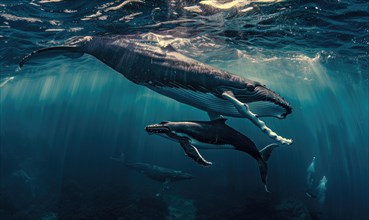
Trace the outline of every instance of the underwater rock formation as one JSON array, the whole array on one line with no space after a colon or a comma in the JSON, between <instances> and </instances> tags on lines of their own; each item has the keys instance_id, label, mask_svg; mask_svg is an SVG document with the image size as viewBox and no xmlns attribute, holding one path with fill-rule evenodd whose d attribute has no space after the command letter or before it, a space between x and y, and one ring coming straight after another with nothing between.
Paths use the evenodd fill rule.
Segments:
<instances>
[{"instance_id":1,"label":"underwater rock formation","mask_svg":"<svg viewBox=\"0 0 369 220\"><path fill-rule=\"evenodd\" d=\"M193 220L197 219L197 208L196 208L193 200L189 200L179 196L166 196L164 199L168 205L168 214L165 219L168 220Z\"/></svg>"},{"instance_id":2,"label":"underwater rock formation","mask_svg":"<svg viewBox=\"0 0 369 220\"><path fill-rule=\"evenodd\" d=\"M45 213L42 217L41 220L57 220L58 218L57 219L57 214L54 212L49 212Z\"/></svg>"},{"instance_id":3,"label":"underwater rock formation","mask_svg":"<svg viewBox=\"0 0 369 220\"><path fill-rule=\"evenodd\" d=\"M303 202L293 198L290 198L283 200L277 204L276 203L275 210L276 218L274 219L281 220L309 220L313 219L311 217L308 209Z\"/></svg>"},{"instance_id":4,"label":"underwater rock formation","mask_svg":"<svg viewBox=\"0 0 369 220\"><path fill-rule=\"evenodd\" d=\"M165 216L167 216L168 210L166 204L162 201L155 197L144 197L140 198L137 198L132 204L128 206L123 210L123 214L117 219L119 220L160 220L165 219Z\"/></svg>"}]
</instances>

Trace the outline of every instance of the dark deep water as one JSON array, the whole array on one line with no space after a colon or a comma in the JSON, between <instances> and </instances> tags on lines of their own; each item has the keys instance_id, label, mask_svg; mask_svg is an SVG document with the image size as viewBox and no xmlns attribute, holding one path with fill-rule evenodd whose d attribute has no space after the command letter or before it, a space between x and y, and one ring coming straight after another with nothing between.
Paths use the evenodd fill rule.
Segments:
<instances>
[{"instance_id":1,"label":"dark deep water","mask_svg":"<svg viewBox=\"0 0 369 220\"><path fill-rule=\"evenodd\" d=\"M56 0L8 1L0 0L0 190L0 219L273 219L369 219L369 146L368 142L369 114L368 102L369 50L369 1L304 1L234 1L222 6L220 1L152 1L78 1ZM265 119L269 126L283 135L294 139L294 145L277 148L269 161L269 188L272 193L266 193L261 183L256 161L244 153L228 150L202 151L203 155L215 164L209 168L200 167L184 155L178 144L156 136L149 136L143 129L146 125L162 121L209 120L205 112L180 103L134 84L90 55L75 59L57 57L36 65L29 65L20 70L17 65L21 58L35 49L62 44L74 36L105 35L110 34L137 34L153 44L163 46L170 44L181 53L208 64L263 83L283 96L293 107L293 113L283 120L271 118ZM150 163L191 173L195 179L176 182L158 198L154 195L162 189L162 185L109 159L123 152L128 162ZM305 195L307 169L313 157L317 157L314 189L324 175L327 179L325 201L321 203ZM251 138L260 149L272 141L247 120L230 118L228 124Z\"/></svg>"}]
</instances>

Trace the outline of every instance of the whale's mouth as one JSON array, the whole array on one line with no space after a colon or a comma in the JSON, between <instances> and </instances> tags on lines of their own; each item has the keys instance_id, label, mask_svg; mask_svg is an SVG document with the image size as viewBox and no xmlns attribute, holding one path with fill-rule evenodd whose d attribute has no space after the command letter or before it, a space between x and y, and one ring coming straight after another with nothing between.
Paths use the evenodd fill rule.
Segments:
<instances>
[{"instance_id":1,"label":"whale's mouth","mask_svg":"<svg viewBox=\"0 0 369 220\"><path fill-rule=\"evenodd\" d=\"M166 126L162 124L152 124L154 125L149 125L145 127L146 133L147 131L150 135L153 134L165 134L170 133L170 129Z\"/></svg>"},{"instance_id":2,"label":"whale's mouth","mask_svg":"<svg viewBox=\"0 0 369 220\"><path fill-rule=\"evenodd\" d=\"M281 119L285 118L289 114L292 112L292 108L290 104L282 97L275 92L261 85L256 85L253 89L253 93L246 93L246 95L244 91L236 91L235 96L238 100L249 105L251 111L259 117L275 117Z\"/></svg>"},{"instance_id":3,"label":"whale's mouth","mask_svg":"<svg viewBox=\"0 0 369 220\"><path fill-rule=\"evenodd\" d=\"M257 86L256 88L255 86L255 91L265 97L266 101L268 101L276 105L275 108L276 109L280 108L281 110L281 112L276 113L275 116L278 118L284 118L289 114L292 112L292 106L282 97L275 92L269 89L264 86Z\"/></svg>"}]
</instances>

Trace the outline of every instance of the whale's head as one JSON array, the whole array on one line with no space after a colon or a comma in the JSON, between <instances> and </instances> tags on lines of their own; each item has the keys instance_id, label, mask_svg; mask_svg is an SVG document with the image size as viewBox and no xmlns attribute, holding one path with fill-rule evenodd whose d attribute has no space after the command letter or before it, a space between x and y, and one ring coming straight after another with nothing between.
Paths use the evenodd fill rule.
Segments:
<instances>
[{"instance_id":1,"label":"whale's head","mask_svg":"<svg viewBox=\"0 0 369 220\"><path fill-rule=\"evenodd\" d=\"M286 116L292 112L292 107L285 99L275 92L268 88L264 85L258 84L260 85L255 86L254 91L256 96L259 96L250 106L251 109L254 108L256 113L260 116L271 116L276 117L281 119L286 117Z\"/></svg>"},{"instance_id":2,"label":"whale's head","mask_svg":"<svg viewBox=\"0 0 369 220\"><path fill-rule=\"evenodd\" d=\"M150 134L156 134L167 135L171 133L170 124L172 122L169 122L165 121L160 123L148 125L145 128L146 132L148 132Z\"/></svg>"}]
</instances>

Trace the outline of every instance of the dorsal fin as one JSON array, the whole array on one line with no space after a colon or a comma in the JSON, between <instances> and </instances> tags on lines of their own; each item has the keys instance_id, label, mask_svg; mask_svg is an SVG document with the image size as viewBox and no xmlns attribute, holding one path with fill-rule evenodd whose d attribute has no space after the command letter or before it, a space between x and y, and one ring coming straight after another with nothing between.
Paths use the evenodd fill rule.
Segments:
<instances>
[{"instance_id":1,"label":"dorsal fin","mask_svg":"<svg viewBox=\"0 0 369 220\"><path fill-rule=\"evenodd\" d=\"M225 118L218 118L216 119L211 121L211 122L216 123L226 124L224 123L228 120Z\"/></svg>"}]
</instances>

